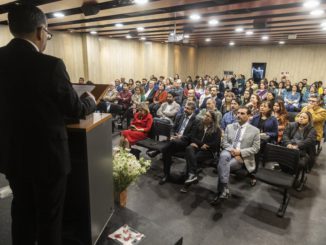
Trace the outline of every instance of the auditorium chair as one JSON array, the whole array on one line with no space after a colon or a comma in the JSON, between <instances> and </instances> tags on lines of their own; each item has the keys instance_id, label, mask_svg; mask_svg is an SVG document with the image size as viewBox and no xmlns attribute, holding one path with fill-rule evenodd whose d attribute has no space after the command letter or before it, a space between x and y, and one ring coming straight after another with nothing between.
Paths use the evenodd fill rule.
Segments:
<instances>
[{"instance_id":1,"label":"auditorium chair","mask_svg":"<svg viewBox=\"0 0 326 245\"><path fill-rule=\"evenodd\" d=\"M285 147L268 143L266 146L264 153L263 160L264 163L278 163L282 171L270 169L262 168L261 167L255 176L257 180L261 181L270 185L278 187L283 190L283 199L276 216L283 217L284 215L290 199L290 194L289 196L288 190L293 187L294 183L295 183L298 169L299 155L299 150L294 149L290 149Z\"/></svg>"}]
</instances>

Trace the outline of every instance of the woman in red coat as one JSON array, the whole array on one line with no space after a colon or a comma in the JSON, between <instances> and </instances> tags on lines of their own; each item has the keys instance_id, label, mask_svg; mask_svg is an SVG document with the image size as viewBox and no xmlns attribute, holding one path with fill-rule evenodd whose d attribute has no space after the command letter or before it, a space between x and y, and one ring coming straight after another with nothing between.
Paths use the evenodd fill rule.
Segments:
<instances>
[{"instance_id":1,"label":"woman in red coat","mask_svg":"<svg viewBox=\"0 0 326 245\"><path fill-rule=\"evenodd\" d=\"M120 142L120 146L130 148L130 146L136 143L137 141L142 140L146 138L151 128L153 122L153 118L151 114L149 113L149 109L146 103L143 102L138 105L138 112L134 114L134 119L131 124L130 129L122 131L122 136Z\"/></svg>"}]
</instances>

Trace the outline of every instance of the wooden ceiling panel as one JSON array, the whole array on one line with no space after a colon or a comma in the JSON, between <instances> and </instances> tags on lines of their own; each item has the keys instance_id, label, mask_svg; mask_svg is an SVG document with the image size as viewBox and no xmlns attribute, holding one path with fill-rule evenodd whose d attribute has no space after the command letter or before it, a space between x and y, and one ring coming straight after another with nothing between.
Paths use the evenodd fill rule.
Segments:
<instances>
[{"instance_id":1,"label":"wooden ceiling panel","mask_svg":"<svg viewBox=\"0 0 326 245\"><path fill-rule=\"evenodd\" d=\"M101 10L95 15L85 16L81 8L82 4L88 0L29 0L35 3L48 15L49 29L59 31L72 31L80 33L87 33L93 30L97 31L99 36L122 38L131 33L136 39L143 35L147 40L165 42L171 32L175 30L177 34L189 33L191 37L185 42L198 45L227 45L231 39L238 45L263 45L275 43L282 39L288 44L317 43L326 43L326 31L323 31L320 24L326 19L326 14L316 17L309 14L310 10L303 7L304 0L226 0L222 1L210 0L150 0L147 4L141 5L134 4L133 0L97 0L96 6ZM0 24L6 24L6 11L9 4L16 2L11 0L0 0ZM244 32L240 33L235 32L235 28L241 26L246 30L254 30L254 35L246 36ZM201 14L201 19L197 22L190 19L189 16L194 13ZM257 21L266 22L268 28L259 28L253 23ZM208 25L208 21L213 18L218 19L219 24L213 27ZM55 18L53 14L59 11L63 12L66 16L62 18ZM326 10L326 0L321 0L318 9ZM297 40L287 40L288 34L297 34ZM261 35L268 35L270 39L266 41L261 40ZM137 33L136 28L140 26L145 27L144 31ZM115 23L124 23L123 27L115 27ZM212 38L210 43L205 42L205 38Z\"/></svg>"}]
</instances>

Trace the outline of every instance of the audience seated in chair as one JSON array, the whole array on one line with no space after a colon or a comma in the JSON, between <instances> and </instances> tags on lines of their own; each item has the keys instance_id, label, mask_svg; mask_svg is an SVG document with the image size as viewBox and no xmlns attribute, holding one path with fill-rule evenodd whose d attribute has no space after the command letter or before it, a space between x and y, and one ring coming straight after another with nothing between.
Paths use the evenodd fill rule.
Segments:
<instances>
[{"instance_id":1,"label":"audience seated in chair","mask_svg":"<svg viewBox=\"0 0 326 245\"><path fill-rule=\"evenodd\" d=\"M165 89L165 85L162 83L160 83L159 86L158 90L155 93L153 99L153 103L150 104L149 107L151 113L153 117L157 117L156 116L157 111L161 105L165 102L166 102L168 93Z\"/></svg>"},{"instance_id":2,"label":"audience seated in chair","mask_svg":"<svg viewBox=\"0 0 326 245\"><path fill-rule=\"evenodd\" d=\"M305 181L304 177L306 170L312 166L315 160L315 151L316 131L312 125L313 121L313 116L309 111L299 113L297 118L297 122L293 122L288 124L284 132L282 141L284 146L291 149L298 149L300 152L300 159L298 165L298 178L301 171L301 177L299 181L299 185L297 186L298 190L301 190Z\"/></svg>"},{"instance_id":3,"label":"audience seated in chair","mask_svg":"<svg viewBox=\"0 0 326 245\"><path fill-rule=\"evenodd\" d=\"M211 86L210 87L210 92L211 96L210 99L214 99L212 100L215 101L216 107L219 111L221 109L222 101L219 97L218 94L219 96L219 91L217 87L218 86L213 85ZM202 109L206 108L206 103L209 98L206 98L205 98L201 106L200 105L200 109Z\"/></svg>"},{"instance_id":4,"label":"audience seated in chair","mask_svg":"<svg viewBox=\"0 0 326 245\"><path fill-rule=\"evenodd\" d=\"M240 101L238 99L234 98L231 102L231 111L230 111L225 114L224 115L221 121L221 129L224 131L227 125L231 124L237 121L237 111L240 105Z\"/></svg>"},{"instance_id":5,"label":"audience seated in chair","mask_svg":"<svg viewBox=\"0 0 326 245\"><path fill-rule=\"evenodd\" d=\"M317 133L317 138L315 139L319 142L322 140L323 136L323 131L324 125L326 118L326 109L322 108L320 105L320 97L315 95L311 95L308 100L308 104L306 107L302 108L301 112L310 112L312 116L313 127L314 127ZM299 115L297 115L296 119L297 119Z\"/></svg>"},{"instance_id":6,"label":"audience seated in chair","mask_svg":"<svg viewBox=\"0 0 326 245\"><path fill-rule=\"evenodd\" d=\"M289 121L288 118L288 114L285 108L285 106L283 100L279 99L275 102L274 103L272 115L277 119L278 123L278 133L277 142L278 144L281 142L284 130L287 125Z\"/></svg>"},{"instance_id":7,"label":"audience seated in chair","mask_svg":"<svg viewBox=\"0 0 326 245\"><path fill-rule=\"evenodd\" d=\"M220 149L221 134L221 130L217 125L215 112L208 110L205 115L198 123L198 125L195 129L194 133L190 139L189 144L186 148L185 152L186 152L185 156L187 164L187 169L189 173L188 179L185 182L186 185L189 185L196 181L197 181L197 167L198 163L202 162L208 159L214 158L214 154Z\"/></svg>"},{"instance_id":8,"label":"audience seated in chair","mask_svg":"<svg viewBox=\"0 0 326 245\"><path fill-rule=\"evenodd\" d=\"M155 82L152 80L148 82L148 86L145 86L145 92L144 97L145 95L145 102L146 100L149 104L153 102L153 98L155 94L156 91L155 90L154 85L155 87Z\"/></svg>"},{"instance_id":9,"label":"audience seated in chair","mask_svg":"<svg viewBox=\"0 0 326 245\"><path fill-rule=\"evenodd\" d=\"M245 106L240 106L237 112L238 123L229 124L226 128L225 133L222 140L222 146L223 150L220 155L218 163L218 174L217 195L211 203L213 205L217 204L217 203L220 198L224 199L229 197L230 192L228 186L230 171L230 169L233 170L244 168L246 168L249 173L254 171L256 169L255 156L258 152L260 148L260 142L259 129L249 124L250 113L251 113L249 108Z\"/></svg>"},{"instance_id":10,"label":"audience seated in chair","mask_svg":"<svg viewBox=\"0 0 326 245\"><path fill-rule=\"evenodd\" d=\"M169 180L170 174L170 170L172 162L172 155L177 152L184 151L186 147L190 144L190 140L195 130L196 124L196 119L194 111L195 111L195 103L189 102L185 107L184 114L176 118L175 123L173 128L174 134L171 139L162 151L163 155L164 171L164 175L159 184L163 184Z\"/></svg>"},{"instance_id":11,"label":"audience seated in chair","mask_svg":"<svg viewBox=\"0 0 326 245\"><path fill-rule=\"evenodd\" d=\"M287 111L291 112L295 111L299 111L300 109L300 104L299 104L301 97L299 92L297 91L298 89L297 85L293 85L291 91L286 92L284 98L285 106L287 110Z\"/></svg>"},{"instance_id":12,"label":"audience seated in chair","mask_svg":"<svg viewBox=\"0 0 326 245\"><path fill-rule=\"evenodd\" d=\"M134 145L137 141L145 139L148 135L148 134L151 129L153 121L153 118L149 111L147 104L143 101L142 103L138 105L138 110L139 111L134 114L134 120L133 120L129 129L122 131L120 142L120 146L128 148L132 145Z\"/></svg>"},{"instance_id":13,"label":"audience seated in chair","mask_svg":"<svg viewBox=\"0 0 326 245\"><path fill-rule=\"evenodd\" d=\"M162 104L157 111L157 117L168 120L172 125L176 115L180 108L180 106L179 104L175 102L174 97L175 96L172 92L168 92L167 99L167 101Z\"/></svg>"},{"instance_id":14,"label":"audience seated in chair","mask_svg":"<svg viewBox=\"0 0 326 245\"><path fill-rule=\"evenodd\" d=\"M201 109L197 116L196 115L197 119L203 119L206 114L207 111L213 111L215 113L216 119L216 125L219 129L220 122L221 124L222 115L221 113L216 107L215 101L211 98L209 98L206 102L206 108Z\"/></svg>"}]
</instances>

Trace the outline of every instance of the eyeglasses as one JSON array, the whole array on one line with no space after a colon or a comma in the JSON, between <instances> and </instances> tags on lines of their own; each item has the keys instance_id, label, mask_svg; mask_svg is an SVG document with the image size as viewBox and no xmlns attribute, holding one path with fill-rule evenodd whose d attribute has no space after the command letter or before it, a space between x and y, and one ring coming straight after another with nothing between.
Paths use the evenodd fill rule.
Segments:
<instances>
[{"instance_id":1,"label":"eyeglasses","mask_svg":"<svg viewBox=\"0 0 326 245\"><path fill-rule=\"evenodd\" d=\"M53 34L52 33L48 31L46 27L42 27L42 28L47 34L47 40L51 40L53 36Z\"/></svg>"},{"instance_id":2,"label":"eyeglasses","mask_svg":"<svg viewBox=\"0 0 326 245\"><path fill-rule=\"evenodd\" d=\"M315 100L308 100L308 102L314 103L318 102Z\"/></svg>"}]
</instances>

